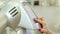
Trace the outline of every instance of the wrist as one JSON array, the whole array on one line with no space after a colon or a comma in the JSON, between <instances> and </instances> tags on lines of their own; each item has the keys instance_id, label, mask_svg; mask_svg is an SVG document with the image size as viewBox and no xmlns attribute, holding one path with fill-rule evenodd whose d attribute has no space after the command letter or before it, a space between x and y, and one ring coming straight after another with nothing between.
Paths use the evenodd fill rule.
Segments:
<instances>
[{"instance_id":1,"label":"wrist","mask_svg":"<svg viewBox=\"0 0 60 34\"><path fill-rule=\"evenodd\" d=\"M47 30L46 34L53 34L55 33L50 30Z\"/></svg>"}]
</instances>

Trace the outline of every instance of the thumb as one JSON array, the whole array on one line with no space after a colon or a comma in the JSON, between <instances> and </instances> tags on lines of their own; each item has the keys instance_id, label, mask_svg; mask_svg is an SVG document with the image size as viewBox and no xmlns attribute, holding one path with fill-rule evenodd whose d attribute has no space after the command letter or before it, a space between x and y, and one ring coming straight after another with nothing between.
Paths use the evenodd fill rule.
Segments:
<instances>
[{"instance_id":1,"label":"thumb","mask_svg":"<svg viewBox=\"0 0 60 34\"><path fill-rule=\"evenodd\" d=\"M37 29L41 32L46 33L47 31L47 29L38 28L40 29Z\"/></svg>"},{"instance_id":2,"label":"thumb","mask_svg":"<svg viewBox=\"0 0 60 34\"><path fill-rule=\"evenodd\" d=\"M47 29L41 29L41 32L45 33L48 32Z\"/></svg>"}]
</instances>

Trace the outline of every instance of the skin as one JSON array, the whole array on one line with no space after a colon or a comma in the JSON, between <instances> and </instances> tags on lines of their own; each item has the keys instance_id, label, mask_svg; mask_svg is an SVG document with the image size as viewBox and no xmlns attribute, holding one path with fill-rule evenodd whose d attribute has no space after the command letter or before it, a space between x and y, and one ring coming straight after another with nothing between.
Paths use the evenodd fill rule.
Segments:
<instances>
[{"instance_id":1,"label":"skin","mask_svg":"<svg viewBox=\"0 0 60 34\"><path fill-rule=\"evenodd\" d=\"M47 28L47 26L42 16L38 18L34 18L34 21L40 23L38 24L42 24L43 28L42 28L37 29L41 32L45 33L46 34L54 34L54 32L53 32Z\"/></svg>"}]
</instances>

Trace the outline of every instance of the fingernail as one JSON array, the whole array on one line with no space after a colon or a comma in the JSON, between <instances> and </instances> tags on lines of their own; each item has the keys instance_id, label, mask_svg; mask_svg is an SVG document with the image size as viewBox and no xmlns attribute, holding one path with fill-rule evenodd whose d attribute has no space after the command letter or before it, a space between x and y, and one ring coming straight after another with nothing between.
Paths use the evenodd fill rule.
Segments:
<instances>
[{"instance_id":1,"label":"fingernail","mask_svg":"<svg viewBox=\"0 0 60 34\"><path fill-rule=\"evenodd\" d=\"M40 31L41 31L41 28L37 29Z\"/></svg>"}]
</instances>

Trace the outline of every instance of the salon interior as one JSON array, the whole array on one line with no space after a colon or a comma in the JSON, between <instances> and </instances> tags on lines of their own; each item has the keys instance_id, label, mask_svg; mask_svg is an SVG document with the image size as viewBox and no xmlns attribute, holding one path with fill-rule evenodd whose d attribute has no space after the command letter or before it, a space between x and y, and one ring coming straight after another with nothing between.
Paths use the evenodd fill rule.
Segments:
<instances>
[{"instance_id":1,"label":"salon interior","mask_svg":"<svg viewBox=\"0 0 60 34\"><path fill-rule=\"evenodd\" d=\"M48 28L55 32L56 34L60 34L60 0L0 0L0 31L2 31L2 34L42 34L42 33L40 33L39 31L38 32L36 28L39 28L38 24L35 24L33 20L33 18L37 18L41 16L43 16L45 20L46 23ZM16 9L16 10L15 9ZM15 12L16 11L16 12Z\"/></svg>"}]
</instances>

